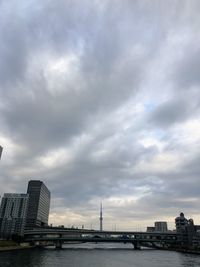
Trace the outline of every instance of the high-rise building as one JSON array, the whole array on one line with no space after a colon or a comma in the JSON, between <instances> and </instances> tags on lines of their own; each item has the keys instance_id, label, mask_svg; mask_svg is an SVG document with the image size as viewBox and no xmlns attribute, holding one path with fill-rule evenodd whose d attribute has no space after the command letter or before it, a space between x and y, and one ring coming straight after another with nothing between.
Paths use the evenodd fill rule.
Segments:
<instances>
[{"instance_id":1,"label":"high-rise building","mask_svg":"<svg viewBox=\"0 0 200 267\"><path fill-rule=\"evenodd\" d=\"M28 184L28 187L27 192L29 195L29 202L28 206L27 217L26 228L30 228L37 227L46 226L48 225L48 221L50 204L50 192L43 182L39 180L30 180Z\"/></svg>"},{"instance_id":2,"label":"high-rise building","mask_svg":"<svg viewBox=\"0 0 200 267\"><path fill-rule=\"evenodd\" d=\"M167 222L163 221L159 221L155 222L155 232L167 232L168 230L167 226Z\"/></svg>"},{"instance_id":3,"label":"high-rise building","mask_svg":"<svg viewBox=\"0 0 200 267\"><path fill-rule=\"evenodd\" d=\"M1 160L2 150L3 152L3 147L1 145L0 148L0 158Z\"/></svg>"},{"instance_id":4,"label":"high-rise building","mask_svg":"<svg viewBox=\"0 0 200 267\"><path fill-rule=\"evenodd\" d=\"M179 232L185 232L186 230L186 228L188 225L189 224L187 219L185 218L184 213L181 212L180 214L181 215L175 218L176 231Z\"/></svg>"},{"instance_id":5,"label":"high-rise building","mask_svg":"<svg viewBox=\"0 0 200 267\"><path fill-rule=\"evenodd\" d=\"M10 238L13 234L17 234L23 236L26 219L28 205L28 201L29 199L28 194L19 194L5 193L2 199L0 209L0 236L4 238Z\"/></svg>"}]
</instances>

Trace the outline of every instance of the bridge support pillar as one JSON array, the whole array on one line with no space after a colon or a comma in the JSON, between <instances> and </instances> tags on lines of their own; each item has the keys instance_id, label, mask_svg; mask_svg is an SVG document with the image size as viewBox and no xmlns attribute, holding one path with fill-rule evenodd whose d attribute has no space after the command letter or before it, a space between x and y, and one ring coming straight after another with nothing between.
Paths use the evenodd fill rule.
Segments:
<instances>
[{"instance_id":1,"label":"bridge support pillar","mask_svg":"<svg viewBox=\"0 0 200 267\"><path fill-rule=\"evenodd\" d=\"M58 240L57 242L56 240L55 247L57 249L62 249L62 241Z\"/></svg>"},{"instance_id":2,"label":"bridge support pillar","mask_svg":"<svg viewBox=\"0 0 200 267\"><path fill-rule=\"evenodd\" d=\"M140 248L138 241L133 241L132 243L134 247L135 250L139 250Z\"/></svg>"}]
</instances>

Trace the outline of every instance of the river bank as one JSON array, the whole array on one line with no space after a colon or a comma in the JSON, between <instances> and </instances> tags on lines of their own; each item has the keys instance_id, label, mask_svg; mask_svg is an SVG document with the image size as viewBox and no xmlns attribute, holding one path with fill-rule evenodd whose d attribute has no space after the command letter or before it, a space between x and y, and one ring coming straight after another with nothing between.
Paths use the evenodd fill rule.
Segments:
<instances>
[{"instance_id":1,"label":"river bank","mask_svg":"<svg viewBox=\"0 0 200 267\"><path fill-rule=\"evenodd\" d=\"M173 251L183 253L193 254L200 255L200 250L195 249L191 248L158 248L156 249L162 250Z\"/></svg>"},{"instance_id":2,"label":"river bank","mask_svg":"<svg viewBox=\"0 0 200 267\"><path fill-rule=\"evenodd\" d=\"M176 249L173 251L184 253L193 254L200 255L200 251L199 250L189 249Z\"/></svg>"},{"instance_id":3,"label":"river bank","mask_svg":"<svg viewBox=\"0 0 200 267\"><path fill-rule=\"evenodd\" d=\"M20 244L20 245L13 241L7 240L9 241L5 240L0 240L0 252L9 251L16 250L29 249L34 247L32 246L31 246L27 244Z\"/></svg>"}]
</instances>

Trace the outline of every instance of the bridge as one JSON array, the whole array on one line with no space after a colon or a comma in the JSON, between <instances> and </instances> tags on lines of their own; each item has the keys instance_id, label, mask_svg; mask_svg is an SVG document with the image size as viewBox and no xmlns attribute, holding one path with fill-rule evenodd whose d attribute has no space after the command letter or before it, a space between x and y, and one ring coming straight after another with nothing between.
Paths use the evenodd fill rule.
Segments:
<instances>
[{"instance_id":1,"label":"bridge","mask_svg":"<svg viewBox=\"0 0 200 267\"><path fill-rule=\"evenodd\" d=\"M185 235L174 232L163 232L165 233L157 232L146 232L124 231L101 231L95 230L77 229L55 228L47 227L49 228L37 228L25 231L24 236L24 241L36 244L46 246L44 245L54 244L56 248L62 248L63 243L82 243L91 242L95 243L104 242L110 242L129 243L133 244L135 250L142 246L162 248L168 248L174 246L182 245L187 240L187 236Z\"/></svg>"}]
</instances>

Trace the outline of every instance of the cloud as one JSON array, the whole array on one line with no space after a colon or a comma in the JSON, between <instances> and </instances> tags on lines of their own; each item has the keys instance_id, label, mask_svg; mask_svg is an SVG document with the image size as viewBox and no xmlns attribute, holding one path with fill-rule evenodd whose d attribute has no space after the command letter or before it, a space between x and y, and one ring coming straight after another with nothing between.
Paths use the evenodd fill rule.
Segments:
<instances>
[{"instance_id":1,"label":"cloud","mask_svg":"<svg viewBox=\"0 0 200 267\"><path fill-rule=\"evenodd\" d=\"M197 86L198 86L200 82L199 75L199 49L197 48L193 48L191 52L191 46L184 50L185 54L180 60L175 73L177 82L179 84L180 88L181 89L190 90L192 87Z\"/></svg>"},{"instance_id":2,"label":"cloud","mask_svg":"<svg viewBox=\"0 0 200 267\"><path fill-rule=\"evenodd\" d=\"M199 198L197 189L199 173L199 105L200 101L199 84L198 42L199 38L199 4L195 1L171 1L167 4L156 1L150 4L146 1L83 1L45 1L36 3L23 1L1 1L0 36L0 144L5 148L1 159L0 194L7 192L25 192L28 179L42 179L52 192L51 222L58 224L83 224L98 227L99 203L103 201L105 210L104 221L108 228L113 228L113 223L123 219L124 223L119 228L132 228L142 221L142 228L160 218L171 221L181 211L185 211L197 218Z\"/></svg>"},{"instance_id":3,"label":"cloud","mask_svg":"<svg viewBox=\"0 0 200 267\"><path fill-rule=\"evenodd\" d=\"M199 112L198 99L197 100L193 100L193 96L188 96L187 98L187 94L183 97L177 95L173 96L173 99L171 99L162 103L157 107L155 109L150 115L149 121L154 124L158 126L165 127L163 128L172 126L177 123L183 123L183 122L196 116L196 113Z\"/></svg>"}]
</instances>

